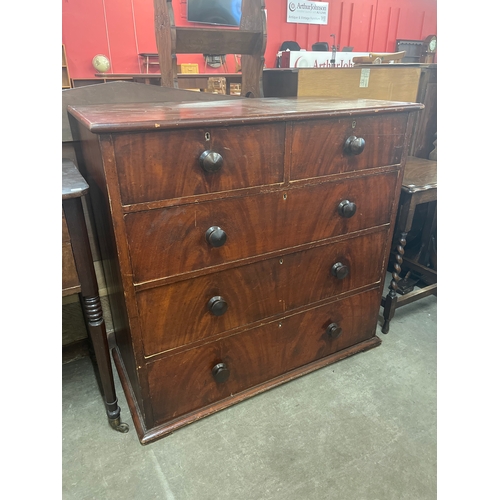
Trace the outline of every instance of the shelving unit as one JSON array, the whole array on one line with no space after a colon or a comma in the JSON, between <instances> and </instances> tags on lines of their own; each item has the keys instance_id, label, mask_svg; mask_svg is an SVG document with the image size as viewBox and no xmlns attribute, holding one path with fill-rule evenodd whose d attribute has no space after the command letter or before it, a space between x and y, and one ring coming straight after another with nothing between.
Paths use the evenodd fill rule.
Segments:
<instances>
[{"instance_id":1,"label":"shelving unit","mask_svg":"<svg viewBox=\"0 0 500 500\"><path fill-rule=\"evenodd\" d=\"M71 81L69 74L69 70L67 64L66 52L64 43L63 45L62 43L62 89L67 89L72 88Z\"/></svg>"}]
</instances>

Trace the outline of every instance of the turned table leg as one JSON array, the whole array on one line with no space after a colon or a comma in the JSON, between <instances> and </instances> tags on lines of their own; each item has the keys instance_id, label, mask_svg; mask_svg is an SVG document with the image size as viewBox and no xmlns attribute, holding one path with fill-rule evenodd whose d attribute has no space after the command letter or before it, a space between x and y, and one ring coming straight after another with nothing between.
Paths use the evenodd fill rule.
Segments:
<instances>
[{"instance_id":1,"label":"turned table leg","mask_svg":"<svg viewBox=\"0 0 500 500\"><path fill-rule=\"evenodd\" d=\"M75 263L81 286L81 295L83 312L93 348L104 395L105 405L109 423L112 428L120 432L128 432L129 428L128 424L120 422L120 409L118 405L113 378L109 347L98 288L83 210L81 198L71 198L63 201L63 206L72 245Z\"/></svg>"},{"instance_id":2,"label":"turned table leg","mask_svg":"<svg viewBox=\"0 0 500 500\"><path fill-rule=\"evenodd\" d=\"M400 235L396 249L397 253L395 256L395 261L393 266L392 279L389 288L389 292L385 299L384 309L383 313L384 321L382 328L382 333L386 334L389 332L390 324L396 310L397 298L397 291L398 283L401 279L400 275L404 252L404 248L406 244L406 239L407 233L403 231Z\"/></svg>"}]
</instances>

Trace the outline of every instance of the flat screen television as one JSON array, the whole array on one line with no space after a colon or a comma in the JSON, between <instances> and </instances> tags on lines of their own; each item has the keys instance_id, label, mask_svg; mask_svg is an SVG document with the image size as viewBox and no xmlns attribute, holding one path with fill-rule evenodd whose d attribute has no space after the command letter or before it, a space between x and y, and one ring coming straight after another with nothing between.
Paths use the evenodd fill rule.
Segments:
<instances>
[{"instance_id":1,"label":"flat screen television","mask_svg":"<svg viewBox=\"0 0 500 500\"><path fill-rule=\"evenodd\" d=\"M241 17L241 4L242 0L187 0L187 21L215 25L230 26L239 26Z\"/></svg>"}]
</instances>

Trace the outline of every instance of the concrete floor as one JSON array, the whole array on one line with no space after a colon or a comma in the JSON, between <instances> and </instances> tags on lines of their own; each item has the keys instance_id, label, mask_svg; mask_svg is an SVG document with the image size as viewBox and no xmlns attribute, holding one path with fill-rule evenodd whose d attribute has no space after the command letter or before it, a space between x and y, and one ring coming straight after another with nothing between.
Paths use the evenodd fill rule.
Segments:
<instances>
[{"instance_id":1,"label":"concrete floor","mask_svg":"<svg viewBox=\"0 0 500 500\"><path fill-rule=\"evenodd\" d=\"M437 339L437 298L431 296L397 310L388 336L377 330L383 345L319 370L201 420L149 445L143 446L139 443L118 378L117 391L123 421L130 425L129 434L120 434L109 427L90 360L85 358L63 365L62 466L62 499L135 500L163 499L169 500L429 500L437 497L436 377Z\"/></svg>"}]
</instances>

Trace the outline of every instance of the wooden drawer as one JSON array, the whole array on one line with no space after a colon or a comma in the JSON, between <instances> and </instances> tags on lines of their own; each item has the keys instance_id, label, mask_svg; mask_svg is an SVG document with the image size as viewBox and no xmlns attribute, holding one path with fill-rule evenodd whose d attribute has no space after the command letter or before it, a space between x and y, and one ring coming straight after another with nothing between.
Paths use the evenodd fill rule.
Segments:
<instances>
[{"instance_id":1,"label":"wooden drawer","mask_svg":"<svg viewBox=\"0 0 500 500\"><path fill-rule=\"evenodd\" d=\"M242 188L283 182L284 148L276 146L284 143L285 123L253 126L240 126L229 128L208 127L204 129L177 130L153 133L141 133L118 135L114 140L116 164L123 205L225 191ZM223 162L219 171L207 173L202 167L199 160L201 154L209 150L214 151L222 156Z\"/></svg>"},{"instance_id":2,"label":"wooden drawer","mask_svg":"<svg viewBox=\"0 0 500 500\"><path fill-rule=\"evenodd\" d=\"M292 153L291 180L295 180L316 177L389 165L400 164L402 156L407 122L407 115L394 114L386 115L383 120L376 116L345 118L334 120L322 120L294 123L291 137ZM347 139L352 136L363 138L365 142L363 151L356 155L347 153L344 148Z\"/></svg>"},{"instance_id":3,"label":"wooden drawer","mask_svg":"<svg viewBox=\"0 0 500 500\"><path fill-rule=\"evenodd\" d=\"M294 253L204 276L140 292L137 297L144 349L147 356L202 339L313 303L359 287L375 283L380 280L384 249L387 238L387 229L375 233ZM209 300L220 295L227 304L227 310L220 316L215 315L208 309ZM342 263L348 270L347 276L343 277L344 267L339 271L338 278L330 272L335 263Z\"/></svg>"},{"instance_id":4,"label":"wooden drawer","mask_svg":"<svg viewBox=\"0 0 500 500\"><path fill-rule=\"evenodd\" d=\"M306 364L373 337L376 328L377 312L380 306L380 293L377 289L279 320L255 329L210 343L151 363L148 370L150 394L155 424L175 418L225 398L236 397L241 391L265 382ZM223 362L229 370L229 378L224 382L216 382L212 374L213 366ZM327 334L327 327L334 322L342 329L340 336Z\"/></svg>"},{"instance_id":5,"label":"wooden drawer","mask_svg":"<svg viewBox=\"0 0 500 500\"><path fill-rule=\"evenodd\" d=\"M138 283L209 267L336 236L389 223L398 170L387 174L362 177L307 187L238 198L234 198L127 214L125 218L134 282ZM225 245L215 248L206 241L206 231L213 226L221 227L227 235ZM340 215L338 209L339 203L346 199L356 204L356 212L350 219Z\"/></svg>"}]
</instances>

